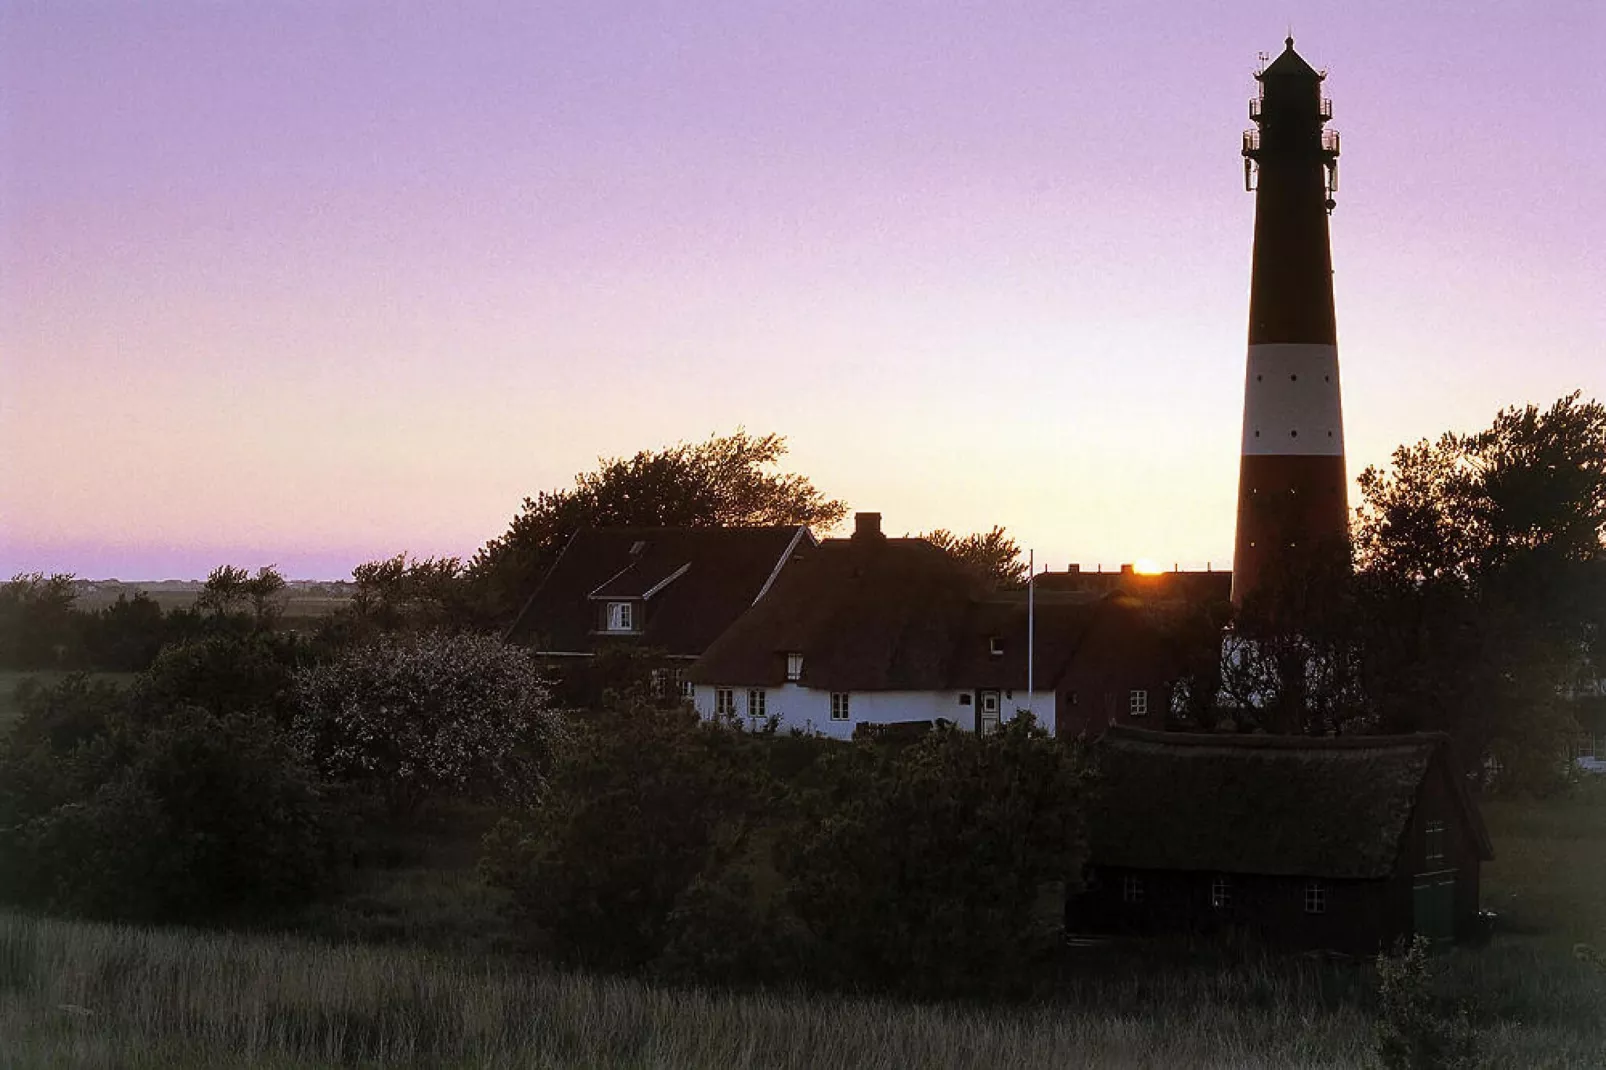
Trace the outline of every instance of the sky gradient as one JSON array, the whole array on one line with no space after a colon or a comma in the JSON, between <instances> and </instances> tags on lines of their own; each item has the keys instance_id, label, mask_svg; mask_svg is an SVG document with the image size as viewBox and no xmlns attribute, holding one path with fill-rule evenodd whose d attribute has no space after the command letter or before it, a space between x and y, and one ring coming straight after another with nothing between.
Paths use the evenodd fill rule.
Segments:
<instances>
[{"instance_id":1,"label":"sky gradient","mask_svg":"<svg viewBox=\"0 0 1606 1070\"><path fill-rule=\"evenodd\" d=\"M1406 441L1485 426L1502 405L1606 394L1606 18L1599 3L1239 3L1231 14L1183 3L715 2L29 4L0 0L0 568L134 579L199 576L224 561L320 579L397 552L467 555L503 530L525 495L564 485L598 458L745 427L789 436L789 466L896 532L1005 526L1043 562L1230 564L1242 399L1253 197L1243 191L1239 145L1258 52L1277 52L1291 21L1301 54L1324 69L1344 150L1332 238L1350 477Z\"/></svg>"}]
</instances>

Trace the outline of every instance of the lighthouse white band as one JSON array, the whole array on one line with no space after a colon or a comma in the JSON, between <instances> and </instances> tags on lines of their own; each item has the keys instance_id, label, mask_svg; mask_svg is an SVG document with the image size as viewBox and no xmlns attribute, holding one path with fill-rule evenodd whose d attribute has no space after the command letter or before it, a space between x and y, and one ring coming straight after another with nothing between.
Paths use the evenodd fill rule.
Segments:
<instances>
[{"instance_id":1,"label":"lighthouse white band","mask_svg":"<svg viewBox=\"0 0 1606 1070\"><path fill-rule=\"evenodd\" d=\"M1246 378L1242 454L1247 455L1343 456L1344 450L1340 386L1335 345L1279 343L1249 345Z\"/></svg>"}]
</instances>

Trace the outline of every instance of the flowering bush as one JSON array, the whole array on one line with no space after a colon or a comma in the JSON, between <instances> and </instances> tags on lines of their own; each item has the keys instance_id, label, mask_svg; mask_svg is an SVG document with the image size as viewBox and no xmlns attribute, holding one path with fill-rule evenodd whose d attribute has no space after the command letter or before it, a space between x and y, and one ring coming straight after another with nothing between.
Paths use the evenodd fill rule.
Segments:
<instances>
[{"instance_id":1,"label":"flowering bush","mask_svg":"<svg viewBox=\"0 0 1606 1070\"><path fill-rule=\"evenodd\" d=\"M433 634L416 637L389 636L345 652L330 662L298 671L294 677L295 739L319 770L328 777L373 791L398 815L410 814L427 797L440 794L530 803L540 796L564 727L533 663L524 651L486 636Z\"/></svg>"}]
</instances>

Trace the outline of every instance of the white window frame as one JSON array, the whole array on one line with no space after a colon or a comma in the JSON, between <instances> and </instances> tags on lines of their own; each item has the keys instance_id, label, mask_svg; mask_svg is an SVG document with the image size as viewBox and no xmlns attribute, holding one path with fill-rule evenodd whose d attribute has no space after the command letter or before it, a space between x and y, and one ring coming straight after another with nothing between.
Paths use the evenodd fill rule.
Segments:
<instances>
[{"instance_id":1,"label":"white window frame","mask_svg":"<svg viewBox=\"0 0 1606 1070\"><path fill-rule=\"evenodd\" d=\"M635 631L634 622L634 605L628 601L611 601L606 604L606 624L605 631L613 633L627 633Z\"/></svg>"},{"instance_id":2,"label":"white window frame","mask_svg":"<svg viewBox=\"0 0 1606 1070\"><path fill-rule=\"evenodd\" d=\"M850 692L831 692L830 697L830 720L835 721L849 721L851 717Z\"/></svg>"},{"instance_id":3,"label":"white window frame","mask_svg":"<svg viewBox=\"0 0 1606 1070\"><path fill-rule=\"evenodd\" d=\"M695 698L695 683L689 678L680 679L681 696L689 701Z\"/></svg>"},{"instance_id":4,"label":"white window frame","mask_svg":"<svg viewBox=\"0 0 1606 1070\"><path fill-rule=\"evenodd\" d=\"M1210 903L1213 909L1222 910L1232 909L1233 890L1231 878L1225 875L1217 875L1212 880L1210 892Z\"/></svg>"},{"instance_id":5,"label":"white window frame","mask_svg":"<svg viewBox=\"0 0 1606 1070\"><path fill-rule=\"evenodd\" d=\"M786 680L791 683L800 681L803 669L804 657L801 652L787 652Z\"/></svg>"},{"instance_id":6,"label":"white window frame","mask_svg":"<svg viewBox=\"0 0 1606 1070\"><path fill-rule=\"evenodd\" d=\"M734 691L730 688L715 688L715 717L722 717L734 716L735 712L734 699Z\"/></svg>"},{"instance_id":7,"label":"white window frame","mask_svg":"<svg viewBox=\"0 0 1606 1070\"><path fill-rule=\"evenodd\" d=\"M1145 890L1143 878L1139 876L1130 874L1122 876L1122 902L1130 904L1140 904L1144 902Z\"/></svg>"},{"instance_id":8,"label":"white window frame","mask_svg":"<svg viewBox=\"0 0 1606 1070\"><path fill-rule=\"evenodd\" d=\"M767 717L767 692L762 689L750 689L747 693L747 713L750 719L756 722L763 722Z\"/></svg>"},{"instance_id":9,"label":"white window frame","mask_svg":"<svg viewBox=\"0 0 1606 1070\"><path fill-rule=\"evenodd\" d=\"M1304 913L1312 915L1321 915L1327 913L1327 887L1320 881L1311 881L1306 884L1304 891Z\"/></svg>"},{"instance_id":10,"label":"white window frame","mask_svg":"<svg viewBox=\"0 0 1606 1070\"><path fill-rule=\"evenodd\" d=\"M1148 693L1146 689L1134 689L1129 692L1129 716L1134 717L1145 717L1148 712Z\"/></svg>"}]
</instances>

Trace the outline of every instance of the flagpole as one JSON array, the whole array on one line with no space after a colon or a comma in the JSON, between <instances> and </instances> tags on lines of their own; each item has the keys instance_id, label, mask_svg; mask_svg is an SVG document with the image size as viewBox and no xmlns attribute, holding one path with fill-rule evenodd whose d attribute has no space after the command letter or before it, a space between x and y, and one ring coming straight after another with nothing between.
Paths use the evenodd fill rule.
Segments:
<instances>
[{"instance_id":1,"label":"flagpole","mask_svg":"<svg viewBox=\"0 0 1606 1070\"><path fill-rule=\"evenodd\" d=\"M1028 607L1028 667L1027 694L1028 708L1035 718L1034 674L1035 642L1035 558L1033 550L1029 550Z\"/></svg>"}]
</instances>

